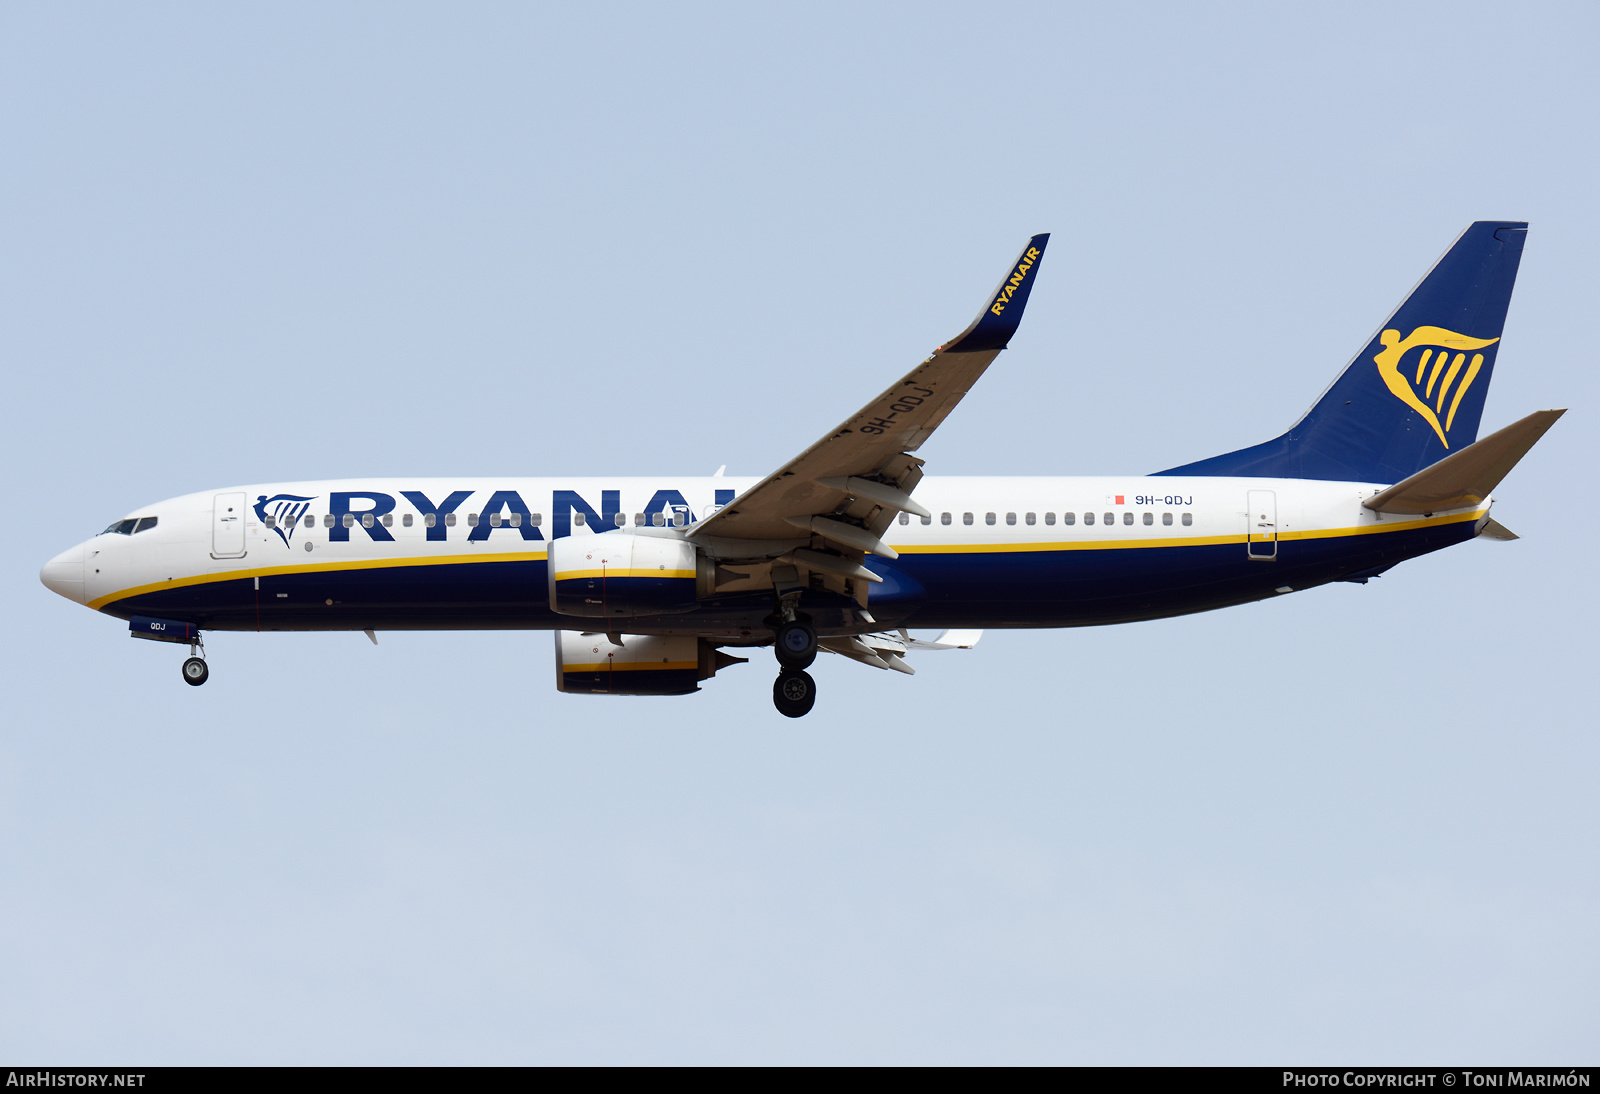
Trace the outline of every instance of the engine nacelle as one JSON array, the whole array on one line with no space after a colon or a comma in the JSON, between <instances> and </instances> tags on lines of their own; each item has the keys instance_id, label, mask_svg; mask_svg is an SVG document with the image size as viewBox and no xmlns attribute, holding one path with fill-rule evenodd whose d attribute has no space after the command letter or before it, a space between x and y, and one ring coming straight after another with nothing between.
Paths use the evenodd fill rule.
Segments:
<instances>
[{"instance_id":1,"label":"engine nacelle","mask_svg":"<svg viewBox=\"0 0 1600 1094\"><path fill-rule=\"evenodd\" d=\"M551 611L570 616L613 619L685 612L696 607L697 561L695 546L680 539L612 533L562 537L549 543L547 561Z\"/></svg>"},{"instance_id":2,"label":"engine nacelle","mask_svg":"<svg viewBox=\"0 0 1600 1094\"><path fill-rule=\"evenodd\" d=\"M705 640L695 637L622 635L622 646L614 645L605 634L559 631L555 633L556 687L560 692L633 695L662 695L687 694L698 690L698 682L714 675L719 669L744 660L722 653Z\"/></svg>"}]
</instances>

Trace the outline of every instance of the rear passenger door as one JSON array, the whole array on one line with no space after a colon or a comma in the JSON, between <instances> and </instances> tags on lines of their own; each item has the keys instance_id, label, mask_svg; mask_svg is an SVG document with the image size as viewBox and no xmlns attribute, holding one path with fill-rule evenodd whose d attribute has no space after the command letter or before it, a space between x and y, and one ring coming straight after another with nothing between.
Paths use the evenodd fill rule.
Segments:
<instances>
[{"instance_id":1,"label":"rear passenger door","mask_svg":"<svg viewBox=\"0 0 1600 1094\"><path fill-rule=\"evenodd\" d=\"M1247 555L1251 560L1275 561L1277 545L1277 516L1275 491L1265 490L1249 490L1247 494Z\"/></svg>"}]
</instances>

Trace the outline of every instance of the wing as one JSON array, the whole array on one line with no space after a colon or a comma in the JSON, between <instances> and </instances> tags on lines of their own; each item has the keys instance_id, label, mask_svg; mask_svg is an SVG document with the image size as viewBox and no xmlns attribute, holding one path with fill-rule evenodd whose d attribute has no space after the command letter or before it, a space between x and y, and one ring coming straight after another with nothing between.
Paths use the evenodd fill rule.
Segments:
<instances>
[{"instance_id":1,"label":"wing","mask_svg":"<svg viewBox=\"0 0 1600 1094\"><path fill-rule=\"evenodd\" d=\"M1049 235L1041 234L1031 238L979 316L962 333L808 449L710 517L697 523L688 535L704 542L728 540L767 541L772 544L817 535L851 561L812 558L813 567L842 574L837 565L858 566L861 552L895 556L879 538L899 511L928 515L909 495L921 477L921 461L912 455L950 413L1017 331Z\"/></svg>"}]
</instances>

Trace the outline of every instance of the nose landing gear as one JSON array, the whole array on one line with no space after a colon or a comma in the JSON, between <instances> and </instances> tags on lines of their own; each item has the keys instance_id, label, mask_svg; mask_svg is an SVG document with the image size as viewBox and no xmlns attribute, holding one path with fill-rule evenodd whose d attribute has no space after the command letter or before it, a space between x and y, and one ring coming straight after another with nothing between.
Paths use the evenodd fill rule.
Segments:
<instances>
[{"instance_id":1,"label":"nose landing gear","mask_svg":"<svg viewBox=\"0 0 1600 1094\"><path fill-rule=\"evenodd\" d=\"M185 683L197 687L204 684L209 677L209 668L204 656L203 641L198 640L190 644L190 656L182 663L181 672Z\"/></svg>"},{"instance_id":2,"label":"nose landing gear","mask_svg":"<svg viewBox=\"0 0 1600 1094\"><path fill-rule=\"evenodd\" d=\"M207 681L209 674L207 663L201 656L191 656L184 661L182 667L182 673L184 681L191 686L200 686Z\"/></svg>"},{"instance_id":3,"label":"nose landing gear","mask_svg":"<svg viewBox=\"0 0 1600 1094\"><path fill-rule=\"evenodd\" d=\"M203 685L210 674L204 656L204 644L200 628L194 623L139 616L132 616L129 621L129 632L131 637L162 642L190 645L190 657L183 662L181 673L185 682L191 686Z\"/></svg>"}]
</instances>

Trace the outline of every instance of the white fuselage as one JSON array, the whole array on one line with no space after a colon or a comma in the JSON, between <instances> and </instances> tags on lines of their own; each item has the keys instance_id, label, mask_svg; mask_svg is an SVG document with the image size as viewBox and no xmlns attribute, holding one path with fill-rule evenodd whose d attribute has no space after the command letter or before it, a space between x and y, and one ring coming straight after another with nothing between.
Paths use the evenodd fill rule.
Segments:
<instances>
[{"instance_id":1,"label":"white fuselage","mask_svg":"<svg viewBox=\"0 0 1600 1094\"><path fill-rule=\"evenodd\" d=\"M542 565L550 538L594 535L620 527L692 525L756 481L727 478L459 478L448 479L360 479L254 485L180 496L132 511L128 520L155 517L154 527L128 534L102 533L58 556L45 567L44 582L64 596L119 616L165 612L224 628L248 626L249 620L210 606L204 591L248 581L273 584L265 629L324 629L334 621L277 609L308 609L308 593L367 582L377 619L386 627L473 626L471 619L448 610L447 566L473 565L475 574L511 563ZM1225 578L1260 594L1335 579L1344 552L1363 561L1374 544L1483 518L1489 505L1419 518L1384 516L1361 506L1385 484L1280 479L1156 477L929 477L920 482L915 497L933 516L901 515L882 537L901 557L868 562L909 574L924 588L912 616L940 617L941 595L960 601L962 622L980 626L1071 624L1061 608L1040 602L1035 621L1014 602L1046 597L1093 573L1124 597L1171 587L1164 575L1192 570L1202 585ZM1150 604L1134 616L1151 617L1212 607L1206 594ZM482 624L557 628L571 624L553 613L528 612L520 624L501 620ZM1008 606L986 621L972 598L987 586ZM539 600L527 574L506 570L518 603ZM1317 573L1275 583L1274 572L1295 569L1296 555L1316 562ZM1442 546L1428 541L1397 550L1406 557ZM321 599L353 605L362 594ZM419 605L414 618L404 618L408 602ZM340 612L342 627L360 622ZM1451 543L1472 533L1457 528Z\"/></svg>"}]
</instances>

